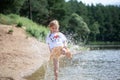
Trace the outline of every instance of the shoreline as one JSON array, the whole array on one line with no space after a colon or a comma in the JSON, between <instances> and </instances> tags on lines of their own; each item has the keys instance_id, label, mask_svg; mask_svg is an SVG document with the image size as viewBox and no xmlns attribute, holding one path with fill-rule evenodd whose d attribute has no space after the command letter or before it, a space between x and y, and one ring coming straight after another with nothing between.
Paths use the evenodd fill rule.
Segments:
<instances>
[{"instance_id":1,"label":"shoreline","mask_svg":"<svg viewBox=\"0 0 120 80\"><path fill-rule=\"evenodd\" d=\"M120 45L85 45L85 47L87 47L93 50L96 49L120 49Z\"/></svg>"}]
</instances>

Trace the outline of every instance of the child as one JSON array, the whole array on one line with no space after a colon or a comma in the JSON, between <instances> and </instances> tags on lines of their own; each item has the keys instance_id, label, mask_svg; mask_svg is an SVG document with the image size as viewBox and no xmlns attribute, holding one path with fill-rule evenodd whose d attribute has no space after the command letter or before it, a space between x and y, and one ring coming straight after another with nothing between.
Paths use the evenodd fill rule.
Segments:
<instances>
[{"instance_id":1,"label":"child","mask_svg":"<svg viewBox=\"0 0 120 80\"><path fill-rule=\"evenodd\" d=\"M50 52L53 52L54 48L60 47L59 48L62 47L62 50L61 51L63 52L61 54L63 54L66 55L68 57L71 58L72 56L71 54L69 54L70 52L69 49L67 48L67 40L65 36L63 33L59 32L59 24L57 20L54 20L50 22L48 26L49 26L50 32L47 37L47 35L46 42L48 45L49 46ZM58 57L60 57L59 55ZM52 55L52 54L51 55ZM59 54L60 55L60 54Z\"/></svg>"},{"instance_id":2,"label":"child","mask_svg":"<svg viewBox=\"0 0 120 80\"><path fill-rule=\"evenodd\" d=\"M58 74L59 62L59 58L61 55L65 55L70 58L72 58L72 56L68 48L67 47L67 40L64 34L60 32L59 31L59 22L56 20L54 20L50 22L48 26L50 30L50 32L47 37L46 39L46 43L48 44L51 54L50 55L50 60L53 60L54 64L54 70L55 76L55 80L57 80Z\"/></svg>"}]
</instances>

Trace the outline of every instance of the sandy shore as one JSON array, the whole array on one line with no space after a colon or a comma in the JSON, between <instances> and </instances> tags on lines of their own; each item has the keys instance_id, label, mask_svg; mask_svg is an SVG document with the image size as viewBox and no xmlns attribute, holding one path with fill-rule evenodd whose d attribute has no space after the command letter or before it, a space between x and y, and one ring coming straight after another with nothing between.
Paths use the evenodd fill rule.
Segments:
<instances>
[{"instance_id":1,"label":"sandy shore","mask_svg":"<svg viewBox=\"0 0 120 80\"><path fill-rule=\"evenodd\" d=\"M39 68L44 62L48 60L49 54L49 50L46 44L43 43L39 41L32 37L28 37L25 32L24 29L20 28L17 28L13 26L4 25L0 25L0 80L27 80L23 77L30 75L38 69L39 69ZM11 28L13 31L13 33L9 34L8 33L8 32Z\"/></svg>"}]
</instances>

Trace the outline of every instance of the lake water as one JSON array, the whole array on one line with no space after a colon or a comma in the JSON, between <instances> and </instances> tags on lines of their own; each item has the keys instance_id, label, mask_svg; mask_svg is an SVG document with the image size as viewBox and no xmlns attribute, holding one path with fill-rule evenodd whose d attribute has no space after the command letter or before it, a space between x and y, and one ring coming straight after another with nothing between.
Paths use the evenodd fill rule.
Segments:
<instances>
[{"instance_id":1,"label":"lake water","mask_svg":"<svg viewBox=\"0 0 120 80\"><path fill-rule=\"evenodd\" d=\"M59 79L60 80L120 80L120 50L116 50L112 49L114 50L97 50L85 51L81 53L76 54L74 55L72 60L66 58L62 58L60 61ZM48 64L43 66L45 67L39 69L37 72L38 73L33 73L38 75L39 76L34 76L30 79L30 77L28 80L54 80L53 67L50 63L46 63Z\"/></svg>"}]
</instances>

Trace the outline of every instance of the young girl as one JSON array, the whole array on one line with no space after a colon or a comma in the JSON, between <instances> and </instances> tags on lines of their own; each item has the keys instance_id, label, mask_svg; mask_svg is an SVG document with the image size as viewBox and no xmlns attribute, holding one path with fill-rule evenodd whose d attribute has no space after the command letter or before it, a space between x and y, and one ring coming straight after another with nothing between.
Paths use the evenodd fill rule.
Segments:
<instances>
[{"instance_id":1,"label":"young girl","mask_svg":"<svg viewBox=\"0 0 120 80\"><path fill-rule=\"evenodd\" d=\"M59 22L56 20L54 20L50 22L48 26L50 30L50 32L47 37L46 40L46 42L48 45L51 53L50 56L51 54L50 59L53 59L54 67L55 80L59 80L57 79L58 75L59 61L59 58L62 54L67 56L67 57L71 58L72 56L68 48L67 47L67 40L64 34L60 32L59 31Z\"/></svg>"}]
</instances>

